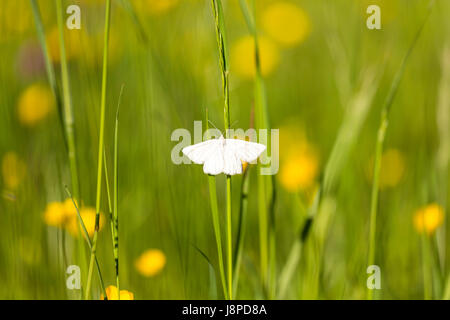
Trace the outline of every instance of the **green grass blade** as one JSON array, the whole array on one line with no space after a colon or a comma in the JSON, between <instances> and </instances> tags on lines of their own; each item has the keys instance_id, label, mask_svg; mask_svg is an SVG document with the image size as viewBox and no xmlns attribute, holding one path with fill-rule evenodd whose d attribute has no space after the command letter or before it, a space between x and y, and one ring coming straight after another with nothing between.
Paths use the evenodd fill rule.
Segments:
<instances>
[{"instance_id":1,"label":"green grass blade","mask_svg":"<svg viewBox=\"0 0 450 320\"><path fill-rule=\"evenodd\" d=\"M249 167L248 165L243 174L241 186L240 201L239 222L238 220L237 237L233 258L233 295L236 296L239 278L240 269L245 235L245 228L247 216L248 206L249 182Z\"/></svg>"},{"instance_id":2,"label":"green grass blade","mask_svg":"<svg viewBox=\"0 0 450 320\"><path fill-rule=\"evenodd\" d=\"M450 88L450 44L447 43L442 53L441 63L443 67L442 70L442 74L439 86L438 103L436 115L436 119L439 135L439 147L437 155L437 169L439 180L440 189L439 194L439 201L444 210L448 208L447 200L448 188L448 180L450 153L450 90L447 88ZM446 233L448 229L443 228L444 233L438 236L438 244L439 254L441 260L445 260L445 254L447 246L446 239ZM447 300L450 299L450 274L448 274L444 289L443 298ZM447 220L447 227L448 225L448 218Z\"/></svg>"},{"instance_id":3,"label":"green grass blade","mask_svg":"<svg viewBox=\"0 0 450 320\"><path fill-rule=\"evenodd\" d=\"M89 248L90 249L92 248L92 244L87 230L85 226L84 222L79 211L79 209L72 195L66 185L65 189L67 194L71 200L73 204L76 211L78 220L80 224L85 238ZM95 260L97 271L99 276L99 280L103 294L105 298L106 301L107 299L106 291L101 271L100 266L96 256Z\"/></svg>"},{"instance_id":4,"label":"green grass blade","mask_svg":"<svg viewBox=\"0 0 450 320\"><path fill-rule=\"evenodd\" d=\"M119 96L117 109L116 114L115 126L114 133L114 191L114 210L113 215L114 237L113 241L114 249L114 255L116 278L116 284L118 292L118 297L120 301L120 294L119 271L119 236L118 201L118 144L119 122L119 113L120 107L124 86L122 84Z\"/></svg>"},{"instance_id":5,"label":"green grass blade","mask_svg":"<svg viewBox=\"0 0 450 320\"><path fill-rule=\"evenodd\" d=\"M61 61L61 76L63 96L64 116L64 120L67 140L69 161L72 183L72 189L75 199L80 200L80 193L77 163L77 155L75 142L73 110L70 91L70 87L66 54L65 47L64 32L65 24L64 26L63 16L64 12L62 6L62 0L56 0L57 16L59 36L59 41Z\"/></svg>"},{"instance_id":6,"label":"green grass blade","mask_svg":"<svg viewBox=\"0 0 450 320\"><path fill-rule=\"evenodd\" d=\"M228 299L228 294L226 281L225 277L224 264L222 244L222 238L221 233L219 213L218 206L216 188L216 178L213 176L208 176L209 189L211 210L214 230L215 234L217 250L218 256L219 270L223 291L225 299ZM206 129L208 132L208 110L206 110ZM207 137L208 139L211 137Z\"/></svg>"},{"instance_id":7,"label":"green grass blade","mask_svg":"<svg viewBox=\"0 0 450 320\"><path fill-rule=\"evenodd\" d=\"M93 263L95 259L100 215L100 207L102 179L103 158L105 117L106 101L106 93L108 69L108 51L110 27L111 0L106 0L104 40L103 57L102 88L101 90L100 119L100 125L98 157L97 178L96 207L96 217L94 234L92 244L91 255L88 272L88 276L86 288L85 299L89 299L91 286Z\"/></svg>"},{"instance_id":8,"label":"green grass blade","mask_svg":"<svg viewBox=\"0 0 450 320\"><path fill-rule=\"evenodd\" d=\"M227 53L225 29L223 10L221 0L212 0L211 2L215 21L217 42L219 51L219 58L221 70L222 84L224 100L224 126L227 139L229 135L230 119L229 90L229 74L227 58ZM227 262L228 284L227 283L228 291L228 297L231 301L233 297L232 290L233 283L232 278L233 269L232 258L232 221L231 217L232 213L232 207L231 176L226 176L226 205L227 227Z\"/></svg>"},{"instance_id":9,"label":"green grass blade","mask_svg":"<svg viewBox=\"0 0 450 320\"><path fill-rule=\"evenodd\" d=\"M34 19L38 38L43 55L47 77L52 91L55 98L58 114L59 121L62 133L64 143L66 148L68 148L67 140L67 136L64 122L63 105L60 93L57 84L56 79L55 72L50 56L46 41L44 26L42 20L38 5L36 0L30 0L30 2Z\"/></svg>"},{"instance_id":10,"label":"green grass blade","mask_svg":"<svg viewBox=\"0 0 450 320\"><path fill-rule=\"evenodd\" d=\"M217 282L214 268L210 260L206 254L196 246L194 244L194 247L206 261L208 263L209 277L210 288L209 289L209 295L210 299L216 300L217 298Z\"/></svg>"},{"instance_id":11,"label":"green grass blade","mask_svg":"<svg viewBox=\"0 0 450 320\"><path fill-rule=\"evenodd\" d=\"M403 59L399 68L396 73L385 102L382 109L380 124L378 131L376 143L374 168L372 190L371 196L370 217L369 243L368 266L375 264L375 258L376 226L378 206L379 183L379 179L381 167L381 163L383 148L388 122L389 113L396 95L405 70L408 59L413 51L425 25L428 19L432 7L430 4L426 17L416 33ZM373 300L373 290L367 288L367 300Z\"/></svg>"}]
</instances>

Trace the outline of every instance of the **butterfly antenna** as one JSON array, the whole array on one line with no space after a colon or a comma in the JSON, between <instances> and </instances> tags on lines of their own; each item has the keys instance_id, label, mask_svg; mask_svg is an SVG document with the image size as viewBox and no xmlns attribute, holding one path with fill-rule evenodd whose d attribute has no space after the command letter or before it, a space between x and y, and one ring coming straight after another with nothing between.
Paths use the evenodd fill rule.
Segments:
<instances>
[{"instance_id":1,"label":"butterfly antenna","mask_svg":"<svg viewBox=\"0 0 450 320\"><path fill-rule=\"evenodd\" d=\"M208 122L217 130L221 132L221 130L216 127L211 120L208 119Z\"/></svg>"}]
</instances>

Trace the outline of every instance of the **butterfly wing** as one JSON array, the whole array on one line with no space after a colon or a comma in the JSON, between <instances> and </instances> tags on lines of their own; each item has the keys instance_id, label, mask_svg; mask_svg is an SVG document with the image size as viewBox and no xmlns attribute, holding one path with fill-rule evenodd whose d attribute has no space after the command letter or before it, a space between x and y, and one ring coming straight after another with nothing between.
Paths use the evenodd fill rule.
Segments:
<instances>
[{"instance_id":1,"label":"butterfly wing","mask_svg":"<svg viewBox=\"0 0 450 320\"><path fill-rule=\"evenodd\" d=\"M203 170L205 174L213 175L217 175L223 172L224 172L224 148L222 142L219 142L219 143L212 145L208 150L209 153L207 158L204 163Z\"/></svg>"},{"instance_id":2,"label":"butterfly wing","mask_svg":"<svg viewBox=\"0 0 450 320\"><path fill-rule=\"evenodd\" d=\"M266 147L265 145L261 144L238 139L226 139L225 145L225 149L230 149L229 152L234 154L238 160L244 161L249 163L254 161L265 151Z\"/></svg>"},{"instance_id":3,"label":"butterfly wing","mask_svg":"<svg viewBox=\"0 0 450 320\"><path fill-rule=\"evenodd\" d=\"M212 156L213 152L220 143L217 139L212 139L200 143L183 148L182 151L190 160L197 164L204 164L209 157Z\"/></svg>"},{"instance_id":4,"label":"butterfly wing","mask_svg":"<svg viewBox=\"0 0 450 320\"><path fill-rule=\"evenodd\" d=\"M224 147L223 166L223 171L226 175L230 175L241 174L243 170L242 169L242 163L235 151L234 147L229 145L225 145Z\"/></svg>"}]
</instances>

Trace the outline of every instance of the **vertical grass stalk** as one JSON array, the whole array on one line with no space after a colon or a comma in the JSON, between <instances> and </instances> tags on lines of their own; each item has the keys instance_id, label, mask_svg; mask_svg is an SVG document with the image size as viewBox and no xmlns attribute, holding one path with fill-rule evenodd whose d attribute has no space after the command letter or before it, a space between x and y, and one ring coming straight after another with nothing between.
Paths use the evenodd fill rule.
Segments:
<instances>
[{"instance_id":1,"label":"vertical grass stalk","mask_svg":"<svg viewBox=\"0 0 450 320\"><path fill-rule=\"evenodd\" d=\"M117 109L116 114L116 118L114 134L114 171L113 186L114 208L112 203L106 158L106 154L105 150L103 159L104 160L105 180L107 196L112 239L115 270L116 280L116 285L118 292L118 300L120 300L120 292L119 269L119 260L118 251L119 247L118 224L118 118L120 105L123 92L124 85L122 85L119 96Z\"/></svg>"},{"instance_id":2,"label":"vertical grass stalk","mask_svg":"<svg viewBox=\"0 0 450 320\"><path fill-rule=\"evenodd\" d=\"M428 18L431 8L430 4L429 10L425 19L419 28L403 59L399 68L396 73L385 102L381 112L381 118L377 136L373 180L371 196L370 216L369 239L369 243L368 266L375 264L375 259L376 249L375 245L376 239L376 226L378 206L379 182L379 178L381 167L381 162L384 142L388 125L388 116L406 67L406 63L414 48L418 40ZM373 290L367 288L367 300L373 300Z\"/></svg>"},{"instance_id":3,"label":"vertical grass stalk","mask_svg":"<svg viewBox=\"0 0 450 320\"><path fill-rule=\"evenodd\" d=\"M67 138L68 154L71 176L73 193L74 197L77 201L80 201L80 194L77 164L74 131L74 124L72 104L70 93L70 88L67 63L65 47L64 32L64 23L63 16L64 12L62 6L62 0L57 0L56 3L58 28L59 32L59 40L61 63L61 76L63 96L64 118L66 137Z\"/></svg>"},{"instance_id":4,"label":"vertical grass stalk","mask_svg":"<svg viewBox=\"0 0 450 320\"><path fill-rule=\"evenodd\" d=\"M63 107L60 93L57 84L56 79L55 72L50 56L48 48L46 42L45 32L41 16L38 5L36 0L30 0L33 15L35 22L37 34L44 60L45 67L48 80L56 102L58 113L59 121L62 133L64 143L67 151L67 136L65 127L63 111Z\"/></svg>"},{"instance_id":5,"label":"vertical grass stalk","mask_svg":"<svg viewBox=\"0 0 450 320\"><path fill-rule=\"evenodd\" d=\"M105 149L103 158L104 162L105 178L105 184L107 196L111 231L113 250L116 280L116 285L118 292L118 300L120 300L119 264L118 249L119 248L118 225L118 118L120 105L123 92L124 85L122 85L120 91L116 113L116 118L114 134L114 169L113 186L114 208L113 206L111 196L109 179L108 172L106 157L106 153Z\"/></svg>"},{"instance_id":6,"label":"vertical grass stalk","mask_svg":"<svg viewBox=\"0 0 450 320\"><path fill-rule=\"evenodd\" d=\"M237 290L241 263L243 246L244 246L245 231L245 227L247 214L248 203L249 183L249 165L244 170L242 179L240 197L240 203L239 216L236 245L233 257L233 293L235 294Z\"/></svg>"},{"instance_id":7,"label":"vertical grass stalk","mask_svg":"<svg viewBox=\"0 0 450 320\"><path fill-rule=\"evenodd\" d=\"M110 22L111 0L106 0L106 7L104 37L103 60L102 85L101 94L100 127L99 138L98 155L97 178L96 203L96 212L94 236L93 235L91 254L89 265L85 297L86 300L89 299L92 279L92 271L96 253L97 240L99 227L100 211L102 176L103 160L104 138L105 107L106 103L107 72L108 62L108 48L109 42Z\"/></svg>"},{"instance_id":8,"label":"vertical grass stalk","mask_svg":"<svg viewBox=\"0 0 450 320\"><path fill-rule=\"evenodd\" d=\"M114 237L113 241L114 249L114 256L116 279L116 285L118 294L118 298L120 301L120 294L119 271L119 234L118 203L118 143L119 121L119 113L121 100L124 86L122 84L121 90L119 96L118 104L116 114L114 134L114 184L113 188L114 204L113 220L114 232Z\"/></svg>"},{"instance_id":9,"label":"vertical grass stalk","mask_svg":"<svg viewBox=\"0 0 450 320\"><path fill-rule=\"evenodd\" d=\"M210 197L210 201L212 216L214 232L215 232L216 243L218 255L219 271L223 290L224 298L228 300L228 294L226 282L225 277L224 265L223 256L222 241L219 215L218 208L216 188L216 176L208 176L209 189ZM206 110L206 127L207 133L209 128L208 125L209 118L208 117L208 110Z\"/></svg>"},{"instance_id":10,"label":"vertical grass stalk","mask_svg":"<svg viewBox=\"0 0 450 320\"><path fill-rule=\"evenodd\" d=\"M219 52L219 58L221 70L222 85L224 100L224 126L227 139L229 136L230 123L229 100L229 73L227 59L227 55L225 35L224 31L225 27L224 23L223 10L221 0L211 0L212 7L215 20L216 34ZM231 190L231 176L226 176L226 185L227 199L226 204L227 226L227 262L228 284L227 283L228 291L228 297L231 301L233 297L232 290L232 268L232 222L231 215L232 211Z\"/></svg>"},{"instance_id":11,"label":"vertical grass stalk","mask_svg":"<svg viewBox=\"0 0 450 320\"><path fill-rule=\"evenodd\" d=\"M88 245L89 249L93 248L92 247L92 244L87 230L85 226L84 222L80 214L79 209L72 195L66 186L66 192L71 200L73 204L76 211L78 220L80 225L81 225L81 229ZM95 262L97 270L99 276L99 280L103 294L105 298L106 301L107 299L106 290L104 284L103 278L101 272L99 263L96 256L95 258Z\"/></svg>"}]
</instances>

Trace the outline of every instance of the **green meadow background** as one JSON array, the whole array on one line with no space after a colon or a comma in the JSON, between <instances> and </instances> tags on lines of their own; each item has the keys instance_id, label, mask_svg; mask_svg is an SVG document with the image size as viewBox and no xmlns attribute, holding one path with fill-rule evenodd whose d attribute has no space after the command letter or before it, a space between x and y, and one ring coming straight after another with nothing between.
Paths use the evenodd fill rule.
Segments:
<instances>
[{"instance_id":1,"label":"green meadow background","mask_svg":"<svg viewBox=\"0 0 450 320\"><path fill-rule=\"evenodd\" d=\"M366 293L370 211L375 150L381 111L397 71L416 33L426 17L429 1L415 0L256 0L256 21L261 43L262 64L271 128L280 129L280 169L274 180L276 191L274 230L274 295L270 295L261 281L257 167L250 164L248 208L240 272L235 299L281 298L292 299L365 299ZM120 90L124 85L119 115L118 158L118 181L120 289L132 292L135 299L223 299L210 205L208 179L199 165L173 165L170 151L179 142L171 140L172 131L180 127L193 131L194 120L205 120L205 109L216 127L223 129L223 96L213 13L210 1L200 0L136 0L112 0L106 110L105 147L110 185L113 178L114 125ZM68 199L65 186L73 193L67 153L58 112L49 84L29 0L0 1L0 159L2 167L0 186L0 299L79 299L86 284L89 250L82 237L64 227L49 224L44 215L50 203ZM381 166L374 262L381 269L381 289L375 291L375 299L450 299L450 260L448 206L450 128L450 1L437 0L408 62L390 112ZM63 0L63 8L75 3L81 7L81 30L65 30L71 99L73 107L81 206L95 208L105 1ZM253 46L238 43L250 35L238 0L222 0L230 65L230 115L235 127L249 129L254 108ZM298 253L299 258L283 295L277 294L285 265L304 225L315 193L324 176L333 177L309 234ZM105 286L116 285L114 260L106 192L103 185L101 208L104 225L99 232L97 255ZM61 87L55 1L37 0L59 91ZM286 1L302 13L299 24L272 18L266 11ZM237 236L242 176L232 176L233 245ZM216 178L224 254L225 250L225 177ZM368 4L380 5L382 30L369 30L366 26ZM66 267L80 265L82 290L66 289ZM289 36L297 28L304 28L301 38L291 42L277 39L280 30ZM92 298L100 299L101 287L94 269ZM158 249L159 256L150 256L139 269L139 257L150 249ZM425 228L419 226L417 215L428 213L432 216ZM94 225L93 215L87 224Z\"/></svg>"}]
</instances>

